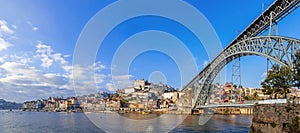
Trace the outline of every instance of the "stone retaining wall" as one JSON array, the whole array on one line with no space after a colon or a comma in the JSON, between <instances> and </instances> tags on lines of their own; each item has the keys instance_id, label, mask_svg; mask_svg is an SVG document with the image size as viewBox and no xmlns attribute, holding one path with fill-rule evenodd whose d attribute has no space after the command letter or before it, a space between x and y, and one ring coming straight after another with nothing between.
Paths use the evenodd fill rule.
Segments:
<instances>
[{"instance_id":1,"label":"stone retaining wall","mask_svg":"<svg viewBox=\"0 0 300 133\"><path fill-rule=\"evenodd\" d=\"M252 133L284 133L282 132L291 133L299 133L300 131L300 104L292 104L288 103L286 104L278 104L260 105L256 104L253 109L253 117L252 124L251 128L249 132Z\"/></svg>"}]
</instances>

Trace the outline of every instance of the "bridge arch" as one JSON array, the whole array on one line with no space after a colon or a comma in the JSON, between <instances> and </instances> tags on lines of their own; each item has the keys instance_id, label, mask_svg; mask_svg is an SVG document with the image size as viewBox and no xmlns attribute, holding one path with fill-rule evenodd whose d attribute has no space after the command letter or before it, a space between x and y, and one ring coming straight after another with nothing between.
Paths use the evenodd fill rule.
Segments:
<instances>
[{"instance_id":1,"label":"bridge arch","mask_svg":"<svg viewBox=\"0 0 300 133\"><path fill-rule=\"evenodd\" d=\"M190 82L183 88L183 92L184 91L192 89L194 94L192 99L190 105L195 106L196 102L202 106L208 99L212 90L212 83L217 74L219 73L222 68L236 58L244 56L252 56L250 55L262 56L270 59L284 66L293 67L293 63L295 55L297 50L300 50L300 40L292 38L280 36L259 36L255 37L249 38L234 44L227 47L210 63Z\"/></svg>"}]
</instances>

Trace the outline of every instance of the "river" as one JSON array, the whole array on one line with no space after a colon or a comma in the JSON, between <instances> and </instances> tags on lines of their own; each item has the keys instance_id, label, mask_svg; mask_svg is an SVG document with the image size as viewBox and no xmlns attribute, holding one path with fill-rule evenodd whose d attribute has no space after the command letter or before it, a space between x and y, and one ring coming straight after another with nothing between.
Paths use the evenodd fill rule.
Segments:
<instances>
[{"instance_id":1,"label":"river","mask_svg":"<svg viewBox=\"0 0 300 133\"><path fill-rule=\"evenodd\" d=\"M65 133L100 132L126 132L130 131L143 132L214 132L248 132L249 128L251 124L252 117L248 115L215 115L204 125L200 126L198 123L199 116L195 115L182 116L180 115L164 115L169 117L167 121L163 120L159 120L159 122L152 122L150 127L152 127L151 129L143 130L144 127L139 125L144 122L161 116L154 114L147 115L129 114L116 115L113 113L90 113L86 114L82 113L75 113L53 112L30 112L12 111L8 111L0 110L0 132L3 133L19 132L22 133L34 133L39 132L56 133L67 132ZM164 127L167 122L176 120L179 118L185 118L174 129L170 130ZM98 120L101 124L100 127L96 121L91 120L91 117ZM122 117L133 119L124 121L118 118L124 118ZM127 129L125 126L134 128L134 130ZM108 128L110 127L119 129L117 130ZM120 121L123 121L122 124L119 124ZM111 124L111 126L107 126L107 124ZM117 117L118 119L114 119Z\"/></svg>"}]
</instances>

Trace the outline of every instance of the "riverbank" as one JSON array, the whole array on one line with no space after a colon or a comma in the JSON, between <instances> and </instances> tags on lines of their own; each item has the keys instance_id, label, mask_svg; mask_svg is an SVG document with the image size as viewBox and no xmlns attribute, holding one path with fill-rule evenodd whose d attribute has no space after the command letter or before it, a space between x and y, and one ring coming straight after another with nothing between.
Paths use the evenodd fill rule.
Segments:
<instances>
[{"instance_id":1,"label":"riverbank","mask_svg":"<svg viewBox=\"0 0 300 133\"><path fill-rule=\"evenodd\" d=\"M131 109L127 109L121 108L123 109L115 110L85 110L79 109L67 110L49 109L45 110L45 109L40 110L36 109L25 109L27 110L22 109L21 111L35 112L73 112L86 113L90 112L95 113L108 113L115 112L123 114L129 113L136 114L172 114L183 115L181 114L188 115L197 115L202 114L204 113L204 109L195 109L191 111L185 111L185 112L174 110L170 110L167 108L160 109L142 110L136 110L132 111ZM213 114L223 115L252 115L253 113L253 108L249 107L221 107L217 108L214 108Z\"/></svg>"},{"instance_id":2,"label":"riverbank","mask_svg":"<svg viewBox=\"0 0 300 133\"><path fill-rule=\"evenodd\" d=\"M284 104L256 104L253 109L253 118L251 128L249 132L252 133L260 132L261 133L274 133L295 132L300 132L300 104L297 104L288 103Z\"/></svg>"},{"instance_id":3,"label":"riverbank","mask_svg":"<svg viewBox=\"0 0 300 133\"><path fill-rule=\"evenodd\" d=\"M215 113L213 114L228 115L252 115L253 113L253 108L251 107L217 107L219 108L214 108L209 111ZM194 109L191 113L196 115L205 113L205 109Z\"/></svg>"}]
</instances>

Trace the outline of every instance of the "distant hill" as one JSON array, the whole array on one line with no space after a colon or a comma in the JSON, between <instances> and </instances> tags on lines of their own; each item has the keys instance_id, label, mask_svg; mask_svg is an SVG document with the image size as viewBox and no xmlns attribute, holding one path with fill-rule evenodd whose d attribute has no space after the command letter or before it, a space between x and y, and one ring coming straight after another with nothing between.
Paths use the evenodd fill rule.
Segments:
<instances>
[{"instance_id":1,"label":"distant hill","mask_svg":"<svg viewBox=\"0 0 300 133\"><path fill-rule=\"evenodd\" d=\"M13 109L20 109L22 106L22 104L20 103L5 101L4 99L0 99L0 110Z\"/></svg>"}]
</instances>

